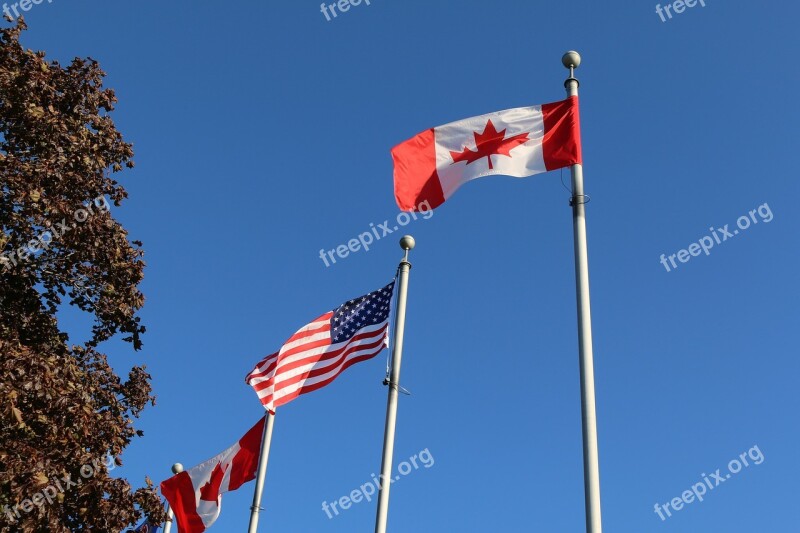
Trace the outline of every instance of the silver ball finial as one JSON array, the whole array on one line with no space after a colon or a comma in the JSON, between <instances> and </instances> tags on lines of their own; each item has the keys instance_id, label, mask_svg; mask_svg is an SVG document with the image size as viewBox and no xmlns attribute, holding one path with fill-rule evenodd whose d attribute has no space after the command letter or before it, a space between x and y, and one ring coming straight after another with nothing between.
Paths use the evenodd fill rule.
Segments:
<instances>
[{"instance_id":1,"label":"silver ball finial","mask_svg":"<svg viewBox=\"0 0 800 533\"><path fill-rule=\"evenodd\" d=\"M575 51L567 51L562 57L562 64L567 68L578 68L581 62L581 57L579 53Z\"/></svg>"},{"instance_id":2,"label":"silver ball finial","mask_svg":"<svg viewBox=\"0 0 800 533\"><path fill-rule=\"evenodd\" d=\"M184 466L180 463L174 463L172 467L172 471L174 474L178 474L184 471Z\"/></svg>"},{"instance_id":3,"label":"silver ball finial","mask_svg":"<svg viewBox=\"0 0 800 533\"><path fill-rule=\"evenodd\" d=\"M409 251L415 247L415 239L410 235L404 235L400 241L400 245L403 250Z\"/></svg>"}]
</instances>

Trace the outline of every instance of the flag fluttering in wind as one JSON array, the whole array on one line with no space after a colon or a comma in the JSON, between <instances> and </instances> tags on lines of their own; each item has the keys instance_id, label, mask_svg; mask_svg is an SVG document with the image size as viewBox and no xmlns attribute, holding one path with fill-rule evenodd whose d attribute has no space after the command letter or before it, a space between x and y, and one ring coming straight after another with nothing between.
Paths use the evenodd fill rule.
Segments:
<instances>
[{"instance_id":1,"label":"flag fluttering in wind","mask_svg":"<svg viewBox=\"0 0 800 533\"><path fill-rule=\"evenodd\" d=\"M517 177L524 177L581 163L578 97L572 96L563 101L535 106L516 108L465 119L427 130L393 148L395 197L399 207L405 211L417 211L421 203L433 209L442 204L464 183L480 177L499 174Z\"/></svg>"},{"instance_id":2,"label":"flag fluttering in wind","mask_svg":"<svg viewBox=\"0 0 800 533\"><path fill-rule=\"evenodd\" d=\"M188 470L179 473L161 483L161 492L166 498L175 515L180 533L199 533L204 531L214 523L220 513L222 493L235 490L245 483L255 479L265 420L263 418L254 426L235 444L220 454Z\"/></svg>"},{"instance_id":3,"label":"flag fluttering in wind","mask_svg":"<svg viewBox=\"0 0 800 533\"><path fill-rule=\"evenodd\" d=\"M346 302L337 308L322 315L299 330L286 341L279 351L264 358L244 380L254 389L265 408L274 413L276 408L287 403L298 396L320 388L335 380L338 375L353 364L372 358L388 345L388 326L394 285L393 281L382 288Z\"/></svg>"}]
</instances>

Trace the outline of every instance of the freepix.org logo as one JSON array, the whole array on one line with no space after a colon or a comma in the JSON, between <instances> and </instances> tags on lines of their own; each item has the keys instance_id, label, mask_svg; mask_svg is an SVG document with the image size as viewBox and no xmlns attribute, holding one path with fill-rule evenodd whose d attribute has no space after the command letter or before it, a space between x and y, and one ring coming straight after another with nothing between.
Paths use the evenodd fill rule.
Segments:
<instances>
[{"instance_id":1,"label":"freepix.org logo","mask_svg":"<svg viewBox=\"0 0 800 533\"><path fill-rule=\"evenodd\" d=\"M362 4L362 0L338 0L338 1L330 4L322 3L320 7L320 11L325 17L328 22L335 18L340 14L346 13L352 7L358 6ZM363 3L368 6L371 5L371 0L363 0ZM339 13L336 12L338 8Z\"/></svg>"},{"instance_id":2,"label":"freepix.org logo","mask_svg":"<svg viewBox=\"0 0 800 533\"><path fill-rule=\"evenodd\" d=\"M368 251L373 243L407 225L412 221L418 220L418 212L425 221L434 215L429 203L426 199L417 206L415 211L407 212L404 211L399 213L396 218L397 225L390 227L390 223L389 218L380 224L370 223L370 230L360 234L355 238L348 240L347 244L342 244L329 250L323 248L319 250L319 256L327 268L336 263L336 255L341 259L345 259L349 254L357 252L361 250Z\"/></svg>"},{"instance_id":3,"label":"freepix.org logo","mask_svg":"<svg viewBox=\"0 0 800 533\"><path fill-rule=\"evenodd\" d=\"M3 12L8 18L12 18L11 13L12 11L14 15L13 18L17 18L21 16L18 8L24 12L28 12L32 9L33 5L40 5L45 0L20 0L22 1L11 4L4 3L2 9ZM53 0L47 0L50 4Z\"/></svg>"},{"instance_id":4,"label":"freepix.org logo","mask_svg":"<svg viewBox=\"0 0 800 533\"><path fill-rule=\"evenodd\" d=\"M6 517L11 523L15 523L21 516L20 511L27 514L35 510L54 503L63 501L65 493L82 485L83 480L87 480L99 472L109 472L116 467L116 459L112 456L106 456L102 459L95 459L90 463L82 465L79 470L80 477L67 473L63 474L62 477L47 477L52 483L31 496L12 506L4 505L2 510Z\"/></svg>"},{"instance_id":5,"label":"freepix.org logo","mask_svg":"<svg viewBox=\"0 0 800 533\"><path fill-rule=\"evenodd\" d=\"M672 10L676 14L682 14L687 8L693 8L699 3L702 7L706 7L705 0L675 0L674 2L666 4L662 9L661 3L656 6L656 12L661 19L662 23L672 19L673 15Z\"/></svg>"},{"instance_id":6,"label":"freepix.org logo","mask_svg":"<svg viewBox=\"0 0 800 533\"><path fill-rule=\"evenodd\" d=\"M90 217L95 216L102 212L110 212L110 206L104 196L101 196L73 211L71 219L63 216L59 222L56 218L54 222L48 220L45 224L47 229L21 247L0 253L0 264L4 271L9 271L20 263L26 262L39 253L48 250L52 244L60 240L67 232L75 230L79 224L85 223ZM8 237L0 233L0 251L8 244ZM106 220L106 224L111 224L112 220Z\"/></svg>"},{"instance_id":7,"label":"freepix.org logo","mask_svg":"<svg viewBox=\"0 0 800 533\"><path fill-rule=\"evenodd\" d=\"M395 483L412 472L419 469L420 465L417 461L418 458L422 466L427 469L435 465L435 460L428 448L426 448L418 453L413 455L409 459L398 464L397 470L399 474L385 479L383 475L378 476L371 474L372 480L351 491L348 495L343 496L338 499L331 502L322 501L322 509L327 515L329 520L340 514L340 510L344 511L350 508L352 504L356 504L364 500L371 502L372 496L379 492L384 485Z\"/></svg>"},{"instance_id":8,"label":"freepix.org logo","mask_svg":"<svg viewBox=\"0 0 800 533\"><path fill-rule=\"evenodd\" d=\"M711 235L705 236L673 254L661 254L660 261L667 272L678 268L677 260L681 263L687 263L692 257L696 257L703 253L708 256L715 245L719 245L746 230L759 222L759 219L765 223L771 222L774 216L768 204L764 203L755 209L750 210L748 214L740 216L736 222L737 229L729 228L730 224L726 224L720 228L710 227ZM760 215L757 219L756 214Z\"/></svg>"},{"instance_id":9,"label":"freepix.org logo","mask_svg":"<svg viewBox=\"0 0 800 533\"><path fill-rule=\"evenodd\" d=\"M760 465L764 460L764 455L756 444L747 451L740 454L738 458L732 459L727 466L727 472L723 473L721 467L708 475L705 472L701 474L702 480L692 485L690 489L683 491L680 496L675 497L663 504L656 503L653 510L659 517L663 521L672 516L672 512L677 512L693 502L702 502L707 492L713 490L728 481L741 472L743 468L751 467L750 459L753 465Z\"/></svg>"}]
</instances>

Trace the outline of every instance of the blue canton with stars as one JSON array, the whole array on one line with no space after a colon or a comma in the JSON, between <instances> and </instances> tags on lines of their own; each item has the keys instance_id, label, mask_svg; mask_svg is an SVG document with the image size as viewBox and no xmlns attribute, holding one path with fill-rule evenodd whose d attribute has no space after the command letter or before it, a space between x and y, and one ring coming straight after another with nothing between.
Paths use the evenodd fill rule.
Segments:
<instances>
[{"instance_id":1,"label":"blue canton with stars","mask_svg":"<svg viewBox=\"0 0 800 533\"><path fill-rule=\"evenodd\" d=\"M393 281L384 287L360 297L347 301L335 310L331 320L331 328L332 344L348 341L360 330L366 327L384 322L389 316L391 309L391 300L395 282Z\"/></svg>"}]
</instances>

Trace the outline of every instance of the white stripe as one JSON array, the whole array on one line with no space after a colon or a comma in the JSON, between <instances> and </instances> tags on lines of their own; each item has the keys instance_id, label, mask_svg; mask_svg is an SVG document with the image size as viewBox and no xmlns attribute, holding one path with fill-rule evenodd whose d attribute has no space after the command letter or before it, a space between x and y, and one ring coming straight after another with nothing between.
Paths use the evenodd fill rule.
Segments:
<instances>
[{"instance_id":1,"label":"white stripe","mask_svg":"<svg viewBox=\"0 0 800 533\"><path fill-rule=\"evenodd\" d=\"M279 353L283 353L297 346L313 341L313 339L325 338L320 335L329 336L330 331L327 329L310 336L306 336L284 344ZM314 330L325 325L329 325L330 321L330 318L327 320L315 322L297 331L293 336L312 330Z\"/></svg>"},{"instance_id":2,"label":"white stripe","mask_svg":"<svg viewBox=\"0 0 800 533\"><path fill-rule=\"evenodd\" d=\"M285 343L277 353L260 362L251 374L261 374L279 357L288 350L307 343L325 339L330 337L330 331L326 330L314 335L298 339ZM321 320L313 322L302 328L293 334L291 338L299 334L312 329L316 329L330 322L330 317L326 320Z\"/></svg>"},{"instance_id":3,"label":"white stripe","mask_svg":"<svg viewBox=\"0 0 800 533\"><path fill-rule=\"evenodd\" d=\"M275 380L273 385L257 392L260 398L268 396L275 388L283 382L310 371L334 366L343 359L341 355L329 360L315 360L293 369L284 371L280 370L287 362L282 361L271 376L266 376L251 380L250 384L255 385L266 381L274 376ZM385 326L386 322L382 324L366 328L358 333L379 333L369 337L354 341L325 346L297 354L288 359L297 360L319 355L347 347L358 347L365 344L374 343L376 339L380 337L380 330ZM300 385L317 383L320 379L310 378L299 383Z\"/></svg>"},{"instance_id":4,"label":"white stripe","mask_svg":"<svg viewBox=\"0 0 800 533\"><path fill-rule=\"evenodd\" d=\"M262 374L278 357L280 353L276 353L269 356L260 362L256 367L248 376L256 374ZM248 378L248 383L250 382Z\"/></svg>"},{"instance_id":5,"label":"white stripe","mask_svg":"<svg viewBox=\"0 0 800 533\"><path fill-rule=\"evenodd\" d=\"M285 352L282 348L278 355L279 361L278 366L268 373L260 376L255 376L249 379L248 383L252 385L259 383L273 376L276 372L280 372L280 368L288 363L309 357L318 353L324 353L330 348L331 344L326 344L320 347L298 352L282 359L281 356ZM293 348L319 341L329 339L330 335L329 330L306 338L300 343L294 343ZM268 364L259 369L258 373L263 373L276 359L271 357Z\"/></svg>"},{"instance_id":6,"label":"white stripe","mask_svg":"<svg viewBox=\"0 0 800 533\"><path fill-rule=\"evenodd\" d=\"M262 376L251 378L248 382L251 386L265 381L273 376L283 373L281 369L290 364L307 358L322 355L330 351L340 348L346 344L346 343L328 344L296 353L287 357L280 359L276 367L269 373ZM386 322L380 324L368 326L358 331L356 335L367 334L373 333L380 330ZM323 338L331 338L328 331ZM295 371L290 371L289 376L298 374L290 374Z\"/></svg>"},{"instance_id":7,"label":"white stripe","mask_svg":"<svg viewBox=\"0 0 800 533\"><path fill-rule=\"evenodd\" d=\"M363 355L375 352L376 353L384 348L381 346L352 351L345 359L341 357L334 360L337 364L333 367L325 374L317 376L301 381L294 385L281 390L273 397L273 403L290 394L302 388L316 384L338 374L345 363L350 360Z\"/></svg>"}]
</instances>

